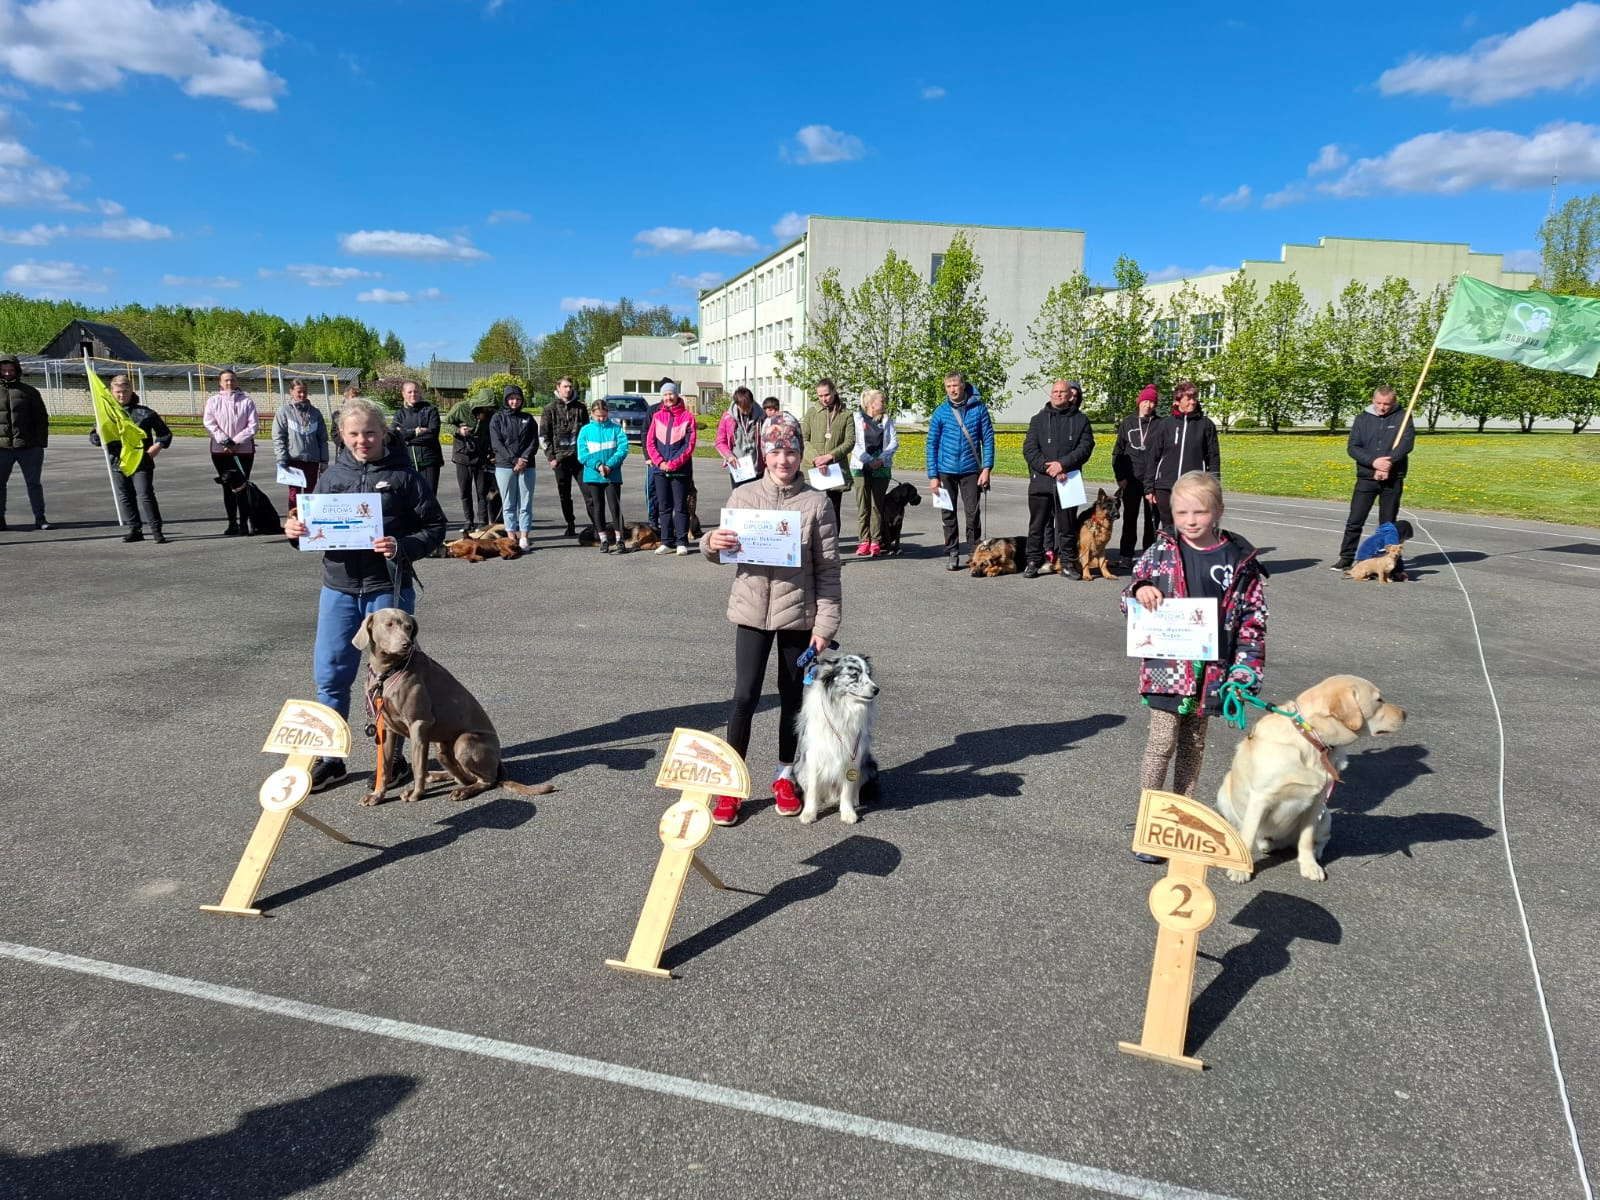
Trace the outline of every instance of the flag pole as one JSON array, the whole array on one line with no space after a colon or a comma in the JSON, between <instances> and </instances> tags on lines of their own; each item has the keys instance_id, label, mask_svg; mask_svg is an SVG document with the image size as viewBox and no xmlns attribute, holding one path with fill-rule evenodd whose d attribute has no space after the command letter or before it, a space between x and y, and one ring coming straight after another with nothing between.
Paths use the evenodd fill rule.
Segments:
<instances>
[{"instance_id":1,"label":"flag pole","mask_svg":"<svg viewBox=\"0 0 1600 1200\"><path fill-rule=\"evenodd\" d=\"M1404 435L1407 425L1412 419L1413 410L1418 399L1428 372L1434 359L1437 347L1436 343L1430 349L1429 353L1424 363L1407 409L1402 421L1398 427L1395 440L1391 449L1397 448Z\"/></svg>"},{"instance_id":2,"label":"flag pole","mask_svg":"<svg viewBox=\"0 0 1600 1200\"><path fill-rule=\"evenodd\" d=\"M95 393L90 377L92 370L90 358L86 349L83 353L83 362L85 373L85 385L90 397L95 420L96 431L100 437L102 456L105 460L109 484L112 490L119 528L131 525L131 519L124 516L121 493L111 472L110 457L106 450L107 438L101 422L99 406L95 401Z\"/></svg>"}]
</instances>

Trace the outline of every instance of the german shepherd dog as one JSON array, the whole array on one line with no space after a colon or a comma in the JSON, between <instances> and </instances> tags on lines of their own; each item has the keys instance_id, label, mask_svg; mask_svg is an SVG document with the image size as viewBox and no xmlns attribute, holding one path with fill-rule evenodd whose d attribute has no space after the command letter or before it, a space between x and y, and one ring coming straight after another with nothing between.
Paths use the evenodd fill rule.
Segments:
<instances>
[{"instance_id":1,"label":"german shepherd dog","mask_svg":"<svg viewBox=\"0 0 1600 1200\"><path fill-rule=\"evenodd\" d=\"M235 467L228 467L214 481L234 494L239 510L239 520L246 533L283 535L283 520L271 502L262 491L245 477L242 471Z\"/></svg>"},{"instance_id":2,"label":"german shepherd dog","mask_svg":"<svg viewBox=\"0 0 1600 1200\"><path fill-rule=\"evenodd\" d=\"M1115 578L1109 567L1106 554L1112 535L1114 523L1119 510L1123 484L1119 485L1114 496L1109 496L1103 488L1099 489L1094 505L1083 513L1078 533L1078 549L1083 581L1092 579L1092 570L1098 568L1104 578Z\"/></svg>"},{"instance_id":3,"label":"german shepherd dog","mask_svg":"<svg viewBox=\"0 0 1600 1200\"><path fill-rule=\"evenodd\" d=\"M1026 557L1026 537L988 538L976 543L969 560L969 571L971 576L988 578L1017 573Z\"/></svg>"},{"instance_id":4,"label":"german shepherd dog","mask_svg":"<svg viewBox=\"0 0 1600 1200\"><path fill-rule=\"evenodd\" d=\"M821 809L837 804L842 822L855 824L859 818L857 806L863 788L876 780L877 768L871 746L875 701L880 689L873 678L870 660L864 656L848 654L819 658L812 682L807 686L797 721L798 747L793 770L795 782L804 799L800 822L814 823Z\"/></svg>"},{"instance_id":5,"label":"german shepherd dog","mask_svg":"<svg viewBox=\"0 0 1600 1200\"><path fill-rule=\"evenodd\" d=\"M879 545L880 555L897 554L901 553L901 541L905 511L907 507L921 504L922 498L919 489L909 482L901 481L887 490L883 502L883 516L882 539Z\"/></svg>"}]
</instances>

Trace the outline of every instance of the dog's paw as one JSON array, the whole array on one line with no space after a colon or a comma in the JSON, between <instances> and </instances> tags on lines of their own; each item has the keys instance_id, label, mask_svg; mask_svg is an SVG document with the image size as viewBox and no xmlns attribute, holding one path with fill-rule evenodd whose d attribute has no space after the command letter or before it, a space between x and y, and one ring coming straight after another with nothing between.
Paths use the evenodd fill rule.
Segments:
<instances>
[{"instance_id":1,"label":"dog's paw","mask_svg":"<svg viewBox=\"0 0 1600 1200\"><path fill-rule=\"evenodd\" d=\"M371 807L380 804L384 798L384 792L372 791L363 796L359 803L363 806Z\"/></svg>"},{"instance_id":2,"label":"dog's paw","mask_svg":"<svg viewBox=\"0 0 1600 1200\"><path fill-rule=\"evenodd\" d=\"M817 819L817 812L809 808L803 810L799 815L799 821L803 824L809 824L814 823Z\"/></svg>"},{"instance_id":3,"label":"dog's paw","mask_svg":"<svg viewBox=\"0 0 1600 1200\"><path fill-rule=\"evenodd\" d=\"M1310 881L1322 882L1326 880L1326 872L1322 866L1314 860L1301 860L1299 865L1302 877Z\"/></svg>"},{"instance_id":4,"label":"dog's paw","mask_svg":"<svg viewBox=\"0 0 1600 1200\"><path fill-rule=\"evenodd\" d=\"M407 803L414 803L420 801L424 798L425 788L418 786L408 789L402 796L402 800Z\"/></svg>"},{"instance_id":5,"label":"dog's paw","mask_svg":"<svg viewBox=\"0 0 1600 1200\"><path fill-rule=\"evenodd\" d=\"M858 823L860 819L858 811L852 810L847 810L841 809L840 814L840 818L844 823L853 824Z\"/></svg>"},{"instance_id":6,"label":"dog's paw","mask_svg":"<svg viewBox=\"0 0 1600 1200\"><path fill-rule=\"evenodd\" d=\"M1253 873L1235 869L1229 869L1226 873L1227 877L1231 882L1238 883L1246 883L1250 881Z\"/></svg>"},{"instance_id":7,"label":"dog's paw","mask_svg":"<svg viewBox=\"0 0 1600 1200\"><path fill-rule=\"evenodd\" d=\"M452 790L448 798L454 802L458 802L468 799L471 794L468 788L463 786Z\"/></svg>"}]
</instances>

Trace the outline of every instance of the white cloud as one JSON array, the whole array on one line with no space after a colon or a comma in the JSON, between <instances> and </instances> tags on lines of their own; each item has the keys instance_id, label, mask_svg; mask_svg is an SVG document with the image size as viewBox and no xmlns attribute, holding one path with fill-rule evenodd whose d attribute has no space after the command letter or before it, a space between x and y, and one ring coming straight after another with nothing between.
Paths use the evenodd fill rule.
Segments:
<instances>
[{"instance_id":1,"label":"white cloud","mask_svg":"<svg viewBox=\"0 0 1600 1200\"><path fill-rule=\"evenodd\" d=\"M110 217L122 216L127 211L122 204L112 200L101 198L96 201L97 208L104 215Z\"/></svg>"},{"instance_id":2,"label":"white cloud","mask_svg":"<svg viewBox=\"0 0 1600 1200\"><path fill-rule=\"evenodd\" d=\"M1187 268L1176 265L1171 265L1148 274L1148 283L1156 283L1184 279L1236 270L1238 268L1209 264L1200 268Z\"/></svg>"},{"instance_id":3,"label":"white cloud","mask_svg":"<svg viewBox=\"0 0 1600 1200\"><path fill-rule=\"evenodd\" d=\"M234 289L241 287L241 280L222 276L212 277L190 277L171 274L164 274L161 281L164 286L178 287Z\"/></svg>"},{"instance_id":4,"label":"white cloud","mask_svg":"<svg viewBox=\"0 0 1600 1200\"><path fill-rule=\"evenodd\" d=\"M754 237L732 230L725 230L714 227L703 232L697 232L690 229L667 227L658 227L635 234L634 241L649 247L654 251L681 254L704 252L735 254L750 254L760 249L760 244Z\"/></svg>"},{"instance_id":5,"label":"white cloud","mask_svg":"<svg viewBox=\"0 0 1600 1200\"><path fill-rule=\"evenodd\" d=\"M1307 200L1311 195L1309 185L1302 181L1294 181L1279 191L1270 193L1263 197L1261 205L1263 209L1272 210Z\"/></svg>"},{"instance_id":6,"label":"white cloud","mask_svg":"<svg viewBox=\"0 0 1600 1200\"><path fill-rule=\"evenodd\" d=\"M244 153L252 154L256 153L255 148L243 139L238 137L233 132L228 132L225 136L225 144Z\"/></svg>"},{"instance_id":7,"label":"white cloud","mask_svg":"<svg viewBox=\"0 0 1600 1200\"><path fill-rule=\"evenodd\" d=\"M1457 194L1482 187L1504 190L1546 187L1556 173L1568 182L1600 181L1600 126L1558 121L1540 128L1531 136L1501 130L1445 131L1422 134L1398 145L1381 157L1359 159L1338 178L1316 185L1316 191L1345 198L1387 193Z\"/></svg>"},{"instance_id":8,"label":"white cloud","mask_svg":"<svg viewBox=\"0 0 1600 1200\"><path fill-rule=\"evenodd\" d=\"M0 69L21 80L63 92L102 91L118 87L128 73L174 79L189 96L225 99L250 110L271 111L286 88L283 78L267 70L260 60L273 33L258 23L239 16L211 0L190 0L186 3L157 5L153 0L37 0L33 3L0 4Z\"/></svg>"},{"instance_id":9,"label":"white cloud","mask_svg":"<svg viewBox=\"0 0 1600 1200\"><path fill-rule=\"evenodd\" d=\"M71 178L67 171L43 162L10 134L8 115L0 108L0 207L49 208L69 210L82 210L83 206L72 199L66 190Z\"/></svg>"},{"instance_id":10,"label":"white cloud","mask_svg":"<svg viewBox=\"0 0 1600 1200\"><path fill-rule=\"evenodd\" d=\"M1503 266L1505 270L1536 273L1541 270L1542 264L1540 253L1532 249L1520 249L1503 254Z\"/></svg>"},{"instance_id":11,"label":"white cloud","mask_svg":"<svg viewBox=\"0 0 1600 1200\"><path fill-rule=\"evenodd\" d=\"M946 97L947 93L945 87L935 85L921 87L921 98L926 101L938 100Z\"/></svg>"},{"instance_id":12,"label":"white cloud","mask_svg":"<svg viewBox=\"0 0 1600 1200\"><path fill-rule=\"evenodd\" d=\"M1600 79L1600 4L1580 2L1513 32L1482 39L1461 55L1414 56L1379 76L1378 87L1385 94L1443 94L1459 105L1485 105L1528 96L1540 91L1580 90Z\"/></svg>"},{"instance_id":13,"label":"white cloud","mask_svg":"<svg viewBox=\"0 0 1600 1200\"><path fill-rule=\"evenodd\" d=\"M795 136L797 148L784 147L782 157L801 165L822 164L857 160L865 155L866 149L861 139L826 125L809 125L798 130Z\"/></svg>"},{"instance_id":14,"label":"white cloud","mask_svg":"<svg viewBox=\"0 0 1600 1200\"><path fill-rule=\"evenodd\" d=\"M576 313L583 310L604 307L607 302L601 299L589 297L563 297L560 301L560 310L569 313Z\"/></svg>"},{"instance_id":15,"label":"white cloud","mask_svg":"<svg viewBox=\"0 0 1600 1200\"><path fill-rule=\"evenodd\" d=\"M363 231L339 235L339 245L346 254L405 258L421 260L445 260L474 261L488 259L489 255L475 247L464 235L447 239L431 234L385 230L381 231Z\"/></svg>"},{"instance_id":16,"label":"white cloud","mask_svg":"<svg viewBox=\"0 0 1600 1200\"><path fill-rule=\"evenodd\" d=\"M282 274L312 287L336 287L352 282L382 278L382 274L351 267L338 267L310 264L289 264L283 269ZM264 278L274 277L280 273L263 268L259 273Z\"/></svg>"},{"instance_id":17,"label":"white cloud","mask_svg":"<svg viewBox=\"0 0 1600 1200\"><path fill-rule=\"evenodd\" d=\"M104 279L92 273L88 267L64 261L52 261L38 262L31 260L11 266L5 272L3 278L6 284L16 289L39 297L60 298L86 292L106 292L107 285Z\"/></svg>"},{"instance_id":18,"label":"white cloud","mask_svg":"<svg viewBox=\"0 0 1600 1200\"><path fill-rule=\"evenodd\" d=\"M169 239L174 235L168 226L154 224L144 218L111 218L96 226L83 227L77 231L84 236L117 241L148 241Z\"/></svg>"},{"instance_id":19,"label":"white cloud","mask_svg":"<svg viewBox=\"0 0 1600 1200\"><path fill-rule=\"evenodd\" d=\"M702 291L714 287L723 281L725 277L723 273L712 271L704 271L692 276L680 274L672 274L671 281L673 286L697 291Z\"/></svg>"},{"instance_id":20,"label":"white cloud","mask_svg":"<svg viewBox=\"0 0 1600 1200\"><path fill-rule=\"evenodd\" d=\"M411 292L377 288L359 293L356 297L357 302L404 304L425 301L442 300L446 298L440 288L434 287Z\"/></svg>"},{"instance_id":21,"label":"white cloud","mask_svg":"<svg viewBox=\"0 0 1600 1200\"><path fill-rule=\"evenodd\" d=\"M510 222L526 222L531 220L530 214L519 210L494 210L488 214L486 220L488 224L496 224Z\"/></svg>"},{"instance_id":22,"label":"white cloud","mask_svg":"<svg viewBox=\"0 0 1600 1200\"><path fill-rule=\"evenodd\" d=\"M78 102L69 100L63 101L47 101L49 107L70 112L79 112L83 111L83 106Z\"/></svg>"},{"instance_id":23,"label":"white cloud","mask_svg":"<svg viewBox=\"0 0 1600 1200\"><path fill-rule=\"evenodd\" d=\"M1322 147L1317 159L1307 166L1307 177L1329 173L1345 167L1349 161L1348 156L1342 152L1336 144L1327 144Z\"/></svg>"},{"instance_id":24,"label":"white cloud","mask_svg":"<svg viewBox=\"0 0 1600 1200\"><path fill-rule=\"evenodd\" d=\"M1216 198L1212 202L1217 209L1224 211L1238 211L1248 207L1251 199L1251 188L1246 184L1242 184L1232 192Z\"/></svg>"},{"instance_id":25,"label":"white cloud","mask_svg":"<svg viewBox=\"0 0 1600 1200\"><path fill-rule=\"evenodd\" d=\"M0 229L0 244L24 246L43 246L56 239L67 236L69 230L63 225L48 226L37 223L30 228L12 230Z\"/></svg>"},{"instance_id":26,"label":"white cloud","mask_svg":"<svg viewBox=\"0 0 1600 1200\"><path fill-rule=\"evenodd\" d=\"M782 241L791 241L807 231L807 218L797 212L791 211L784 214L771 228L772 234Z\"/></svg>"}]
</instances>

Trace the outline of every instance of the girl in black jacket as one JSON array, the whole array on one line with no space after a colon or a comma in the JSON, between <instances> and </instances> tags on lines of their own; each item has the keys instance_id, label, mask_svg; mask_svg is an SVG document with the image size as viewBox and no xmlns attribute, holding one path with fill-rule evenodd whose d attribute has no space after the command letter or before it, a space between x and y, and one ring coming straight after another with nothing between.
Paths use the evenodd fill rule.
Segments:
<instances>
[{"instance_id":1,"label":"girl in black jacket","mask_svg":"<svg viewBox=\"0 0 1600 1200\"><path fill-rule=\"evenodd\" d=\"M1178 478L1192 471L1203 471L1221 479L1220 452L1215 424L1201 412L1196 384L1183 380L1175 389L1171 416L1160 421L1149 439L1148 461L1150 470L1148 496L1157 506L1163 528L1173 533L1170 493Z\"/></svg>"}]
</instances>

